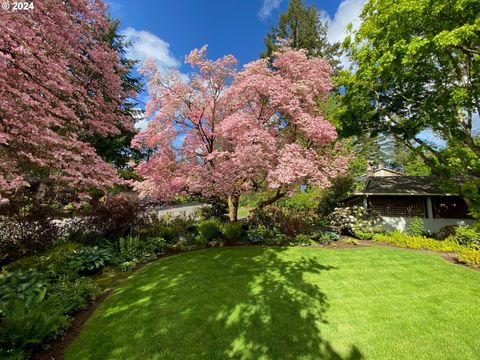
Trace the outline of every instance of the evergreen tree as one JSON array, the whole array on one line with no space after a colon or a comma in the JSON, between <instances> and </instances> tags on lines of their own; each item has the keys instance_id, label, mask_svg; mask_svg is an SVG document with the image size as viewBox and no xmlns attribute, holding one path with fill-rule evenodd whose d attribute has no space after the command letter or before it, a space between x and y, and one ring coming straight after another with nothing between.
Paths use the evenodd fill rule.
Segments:
<instances>
[{"instance_id":1,"label":"evergreen tree","mask_svg":"<svg viewBox=\"0 0 480 360\"><path fill-rule=\"evenodd\" d=\"M291 48L296 49L306 49L310 57L322 57L327 59L333 68L337 68L339 64L340 44L338 43L330 44L327 38L327 32L328 28L327 23L322 21L318 9L313 6L307 6L300 0L291 0L289 4L288 11L280 14L278 26L272 28L271 32L267 34L264 41L266 49L261 55L262 58L267 58L271 56L273 52L277 50L279 40L286 40Z\"/></svg>"}]
</instances>

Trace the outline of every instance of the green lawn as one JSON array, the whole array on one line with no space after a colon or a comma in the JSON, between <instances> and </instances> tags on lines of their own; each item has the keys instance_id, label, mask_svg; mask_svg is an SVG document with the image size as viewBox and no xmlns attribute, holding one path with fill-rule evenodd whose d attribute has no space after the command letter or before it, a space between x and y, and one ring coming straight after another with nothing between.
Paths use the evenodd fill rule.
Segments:
<instances>
[{"instance_id":1,"label":"green lawn","mask_svg":"<svg viewBox=\"0 0 480 360\"><path fill-rule=\"evenodd\" d=\"M66 352L66 359L360 359L478 359L480 352L480 273L446 262L438 256L399 249L377 248L334 249L245 247L195 251L160 260L138 271L98 308L79 336Z\"/></svg>"}]
</instances>

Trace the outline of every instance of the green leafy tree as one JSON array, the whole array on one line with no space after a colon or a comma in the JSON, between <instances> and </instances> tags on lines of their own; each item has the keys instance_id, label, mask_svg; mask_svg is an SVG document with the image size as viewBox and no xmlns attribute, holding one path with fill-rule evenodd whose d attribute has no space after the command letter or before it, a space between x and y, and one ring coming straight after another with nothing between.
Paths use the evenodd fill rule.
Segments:
<instances>
[{"instance_id":1,"label":"green leafy tree","mask_svg":"<svg viewBox=\"0 0 480 360\"><path fill-rule=\"evenodd\" d=\"M278 26L272 28L271 32L267 34L264 41L266 49L260 56L266 58L271 56L273 52L279 48L278 40L286 40L293 49L306 49L311 57L323 57L327 59L334 68L338 67L339 61L340 47L339 43L330 44L327 38L327 23L320 20L320 14L317 8L313 6L307 6L300 0L291 0L289 4L288 11L280 14Z\"/></svg>"},{"instance_id":2,"label":"green leafy tree","mask_svg":"<svg viewBox=\"0 0 480 360\"><path fill-rule=\"evenodd\" d=\"M480 182L480 143L473 132L473 118L475 113L480 113L480 40L480 2L476 0L385 0L381 1L369 0L361 13L362 25L344 44L352 64L352 71L340 73L339 82L345 89L339 114L344 134L377 133L389 134L419 155L435 174L443 177L447 185L454 186L459 181L464 184L460 190L470 203L472 209L479 208L478 197ZM430 130L446 143L445 147L427 141L417 135L425 130Z\"/></svg>"}]
</instances>

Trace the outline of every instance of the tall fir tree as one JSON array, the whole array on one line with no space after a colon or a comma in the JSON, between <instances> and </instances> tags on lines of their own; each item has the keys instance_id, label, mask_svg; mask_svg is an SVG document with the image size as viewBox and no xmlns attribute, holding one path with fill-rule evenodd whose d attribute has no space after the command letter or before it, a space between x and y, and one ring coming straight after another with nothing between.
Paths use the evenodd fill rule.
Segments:
<instances>
[{"instance_id":1,"label":"tall fir tree","mask_svg":"<svg viewBox=\"0 0 480 360\"><path fill-rule=\"evenodd\" d=\"M271 32L267 34L264 41L266 49L261 55L262 58L269 58L279 47L279 40L286 40L291 48L296 49L306 49L310 57L322 57L328 60L331 66L335 69L339 67L340 43L331 44L328 40L327 35L328 26L326 22L321 20L320 13L316 7L304 4L302 0L291 0L289 4L288 11L280 14L278 26L272 28Z\"/></svg>"}]
</instances>

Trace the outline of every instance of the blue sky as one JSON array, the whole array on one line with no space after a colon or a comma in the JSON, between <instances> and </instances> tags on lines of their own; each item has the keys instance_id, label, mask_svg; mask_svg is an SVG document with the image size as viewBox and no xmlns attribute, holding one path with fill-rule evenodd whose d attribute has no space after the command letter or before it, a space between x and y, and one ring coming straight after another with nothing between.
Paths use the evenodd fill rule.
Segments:
<instances>
[{"instance_id":1,"label":"blue sky","mask_svg":"<svg viewBox=\"0 0 480 360\"><path fill-rule=\"evenodd\" d=\"M121 27L126 37L134 43L129 55L142 61L147 57L153 57L159 66L165 68L179 68L183 73L191 70L183 64L184 57L192 49L208 44L208 56L213 59L229 53L234 55L242 65L258 58L260 52L264 50L264 36L278 20L279 13L287 10L289 0L143 0L110 0L110 13L121 20ZM313 4L322 11L323 16L330 24L329 38L334 42L342 39L346 25L357 18L360 9L365 0L306 0L306 4Z\"/></svg>"}]
</instances>

